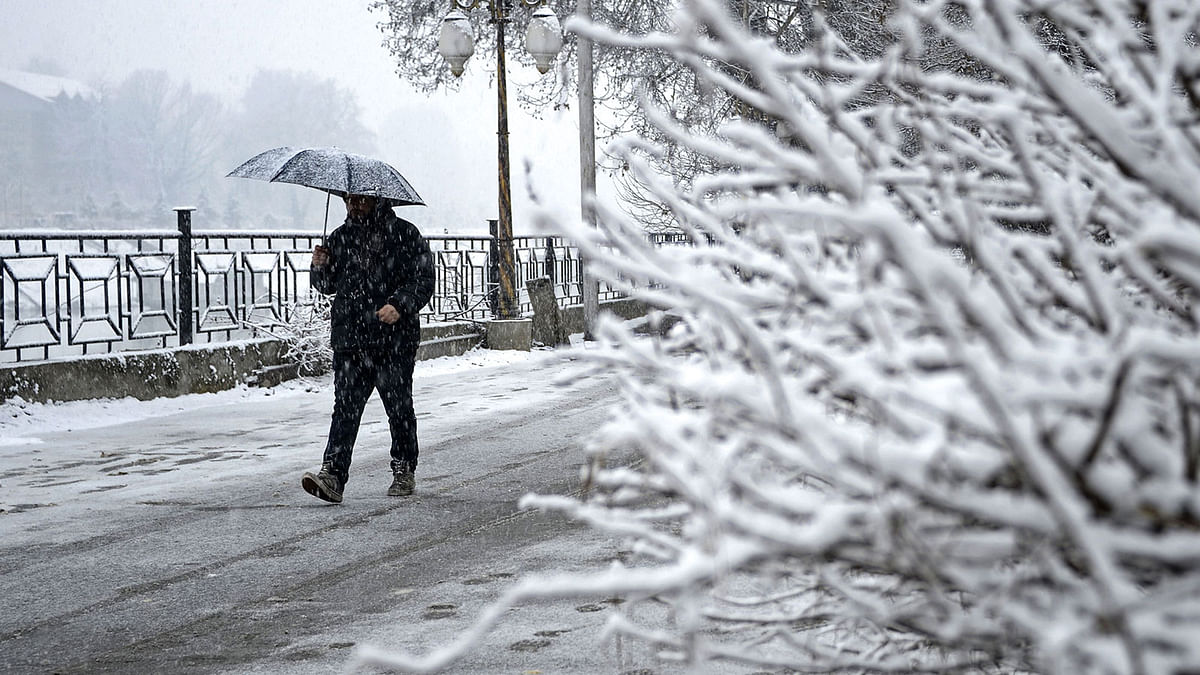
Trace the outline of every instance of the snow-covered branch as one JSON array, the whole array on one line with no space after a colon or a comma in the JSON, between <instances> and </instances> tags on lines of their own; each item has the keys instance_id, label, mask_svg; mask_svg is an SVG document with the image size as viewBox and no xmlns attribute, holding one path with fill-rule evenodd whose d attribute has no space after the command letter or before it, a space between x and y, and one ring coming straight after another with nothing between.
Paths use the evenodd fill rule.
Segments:
<instances>
[{"instance_id":1,"label":"snow-covered branch","mask_svg":"<svg viewBox=\"0 0 1200 675\"><path fill-rule=\"evenodd\" d=\"M565 224L599 274L678 319L666 335L647 338L614 321L600 327L608 348L592 358L618 373L625 399L618 416L592 442L594 457L634 447L644 459L638 468L601 471L589 500L544 499L533 502L629 538L644 556L624 570L576 579L575 589L670 604L676 617L670 625L642 625L625 613L612 626L700 669L712 659L817 672L967 672L1174 673L1200 670L1200 352L1195 300L1200 283L1200 157L1197 133L1200 11L1189 1L1060 0L897 0L889 4L887 48L871 53L836 35L791 55L751 33L717 0L686 0L677 19L678 32L632 38L580 26L595 37L662 51L756 113L729 121L712 136L696 137L667 110L649 113L664 138L725 168L681 181L654 173L656 148L634 139L614 148L694 245L653 249L636 220L602 209L598 230Z\"/></svg>"},{"instance_id":2,"label":"snow-covered branch","mask_svg":"<svg viewBox=\"0 0 1200 675\"><path fill-rule=\"evenodd\" d=\"M331 301L329 297L312 292L304 301L291 301L283 304L283 320L241 322L244 326L277 339L282 343L284 348L283 357L292 363L296 364L301 375L313 375L327 372L331 366L333 353L330 337L330 321Z\"/></svg>"}]
</instances>

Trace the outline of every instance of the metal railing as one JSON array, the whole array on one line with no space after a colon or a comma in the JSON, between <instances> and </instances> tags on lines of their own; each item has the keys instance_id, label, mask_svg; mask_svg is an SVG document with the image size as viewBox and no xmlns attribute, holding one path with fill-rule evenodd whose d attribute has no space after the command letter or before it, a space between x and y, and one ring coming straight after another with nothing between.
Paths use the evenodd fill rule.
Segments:
<instances>
[{"instance_id":1,"label":"metal railing","mask_svg":"<svg viewBox=\"0 0 1200 675\"><path fill-rule=\"evenodd\" d=\"M177 230L134 231L0 231L0 363L20 363L136 349L168 348L200 342L218 342L257 337L253 326L288 320L296 307L310 301L308 272L312 248L322 239L320 233L284 231L191 231L191 209L177 209ZM492 314L497 274L491 236L427 235L435 259L436 281L434 297L421 313L422 322L488 319ZM581 302L580 271L578 252L560 238L522 236L513 238L520 312L532 311L524 285L528 279L549 275L562 306ZM617 297L615 292L602 285L601 298Z\"/></svg>"}]
</instances>

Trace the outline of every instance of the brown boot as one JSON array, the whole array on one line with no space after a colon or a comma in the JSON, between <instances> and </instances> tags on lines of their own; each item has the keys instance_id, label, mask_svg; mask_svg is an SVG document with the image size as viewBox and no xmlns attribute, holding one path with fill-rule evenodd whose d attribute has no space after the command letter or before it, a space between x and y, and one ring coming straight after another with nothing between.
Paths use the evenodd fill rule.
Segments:
<instances>
[{"instance_id":1,"label":"brown boot","mask_svg":"<svg viewBox=\"0 0 1200 675\"><path fill-rule=\"evenodd\" d=\"M413 471L407 468L395 472L393 481L387 492L387 496L407 496L412 495L415 487L415 476Z\"/></svg>"},{"instance_id":2,"label":"brown boot","mask_svg":"<svg viewBox=\"0 0 1200 675\"><path fill-rule=\"evenodd\" d=\"M318 473L305 472L302 477L302 487L308 493L325 501L337 504L341 503L343 486L338 478L322 468Z\"/></svg>"}]
</instances>

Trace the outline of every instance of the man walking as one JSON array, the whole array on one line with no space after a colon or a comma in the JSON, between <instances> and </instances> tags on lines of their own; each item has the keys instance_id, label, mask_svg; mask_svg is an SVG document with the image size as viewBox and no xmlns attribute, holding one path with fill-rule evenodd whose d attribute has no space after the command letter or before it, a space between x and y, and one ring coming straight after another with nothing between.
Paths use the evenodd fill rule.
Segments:
<instances>
[{"instance_id":1,"label":"man walking","mask_svg":"<svg viewBox=\"0 0 1200 675\"><path fill-rule=\"evenodd\" d=\"M418 444L412 394L412 378L420 335L418 312L431 298L434 287L434 268L429 246L413 224L394 215L390 199L361 195L346 195L347 221L330 235L326 246L314 247L310 272L311 286L321 293L333 295L331 321L335 398L329 437L319 472L304 472L301 483L306 492L328 502L340 504L364 407L372 391L377 389L389 420L391 436L391 467L394 479L386 494L405 497L414 491Z\"/></svg>"}]
</instances>

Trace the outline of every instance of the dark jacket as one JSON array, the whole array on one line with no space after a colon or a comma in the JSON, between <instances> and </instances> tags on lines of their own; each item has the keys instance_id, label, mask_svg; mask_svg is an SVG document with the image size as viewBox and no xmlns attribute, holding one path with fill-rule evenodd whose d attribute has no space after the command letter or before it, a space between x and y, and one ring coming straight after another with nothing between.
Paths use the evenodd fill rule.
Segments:
<instances>
[{"instance_id":1,"label":"dark jacket","mask_svg":"<svg viewBox=\"0 0 1200 675\"><path fill-rule=\"evenodd\" d=\"M382 201L365 224L356 224L348 220L329 235L326 245L330 252L330 261L325 267L310 269L311 286L319 292L332 295L331 342L335 352L378 348L415 349L420 340L418 311L429 302L434 290L434 265L428 244L413 224L396 216ZM394 305L401 317L394 325L384 324L375 314L386 304Z\"/></svg>"}]
</instances>

